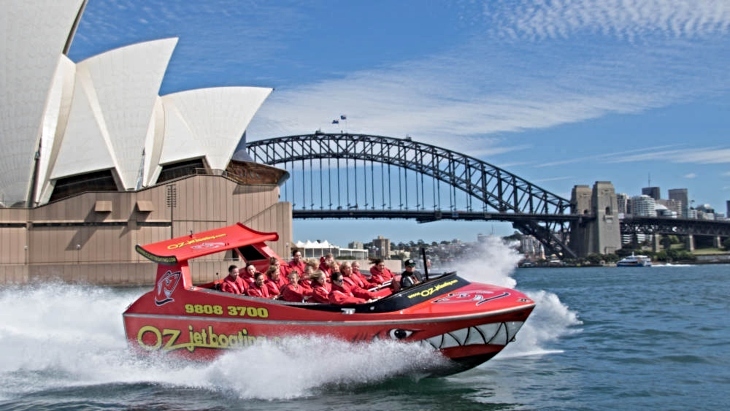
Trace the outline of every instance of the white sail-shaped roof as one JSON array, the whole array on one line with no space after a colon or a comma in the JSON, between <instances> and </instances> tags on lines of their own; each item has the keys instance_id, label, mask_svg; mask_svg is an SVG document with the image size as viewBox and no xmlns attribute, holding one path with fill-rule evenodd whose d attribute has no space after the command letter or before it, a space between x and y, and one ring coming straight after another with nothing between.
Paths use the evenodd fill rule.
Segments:
<instances>
[{"instance_id":1,"label":"white sail-shaped roof","mask_svg":"<svg viewBox=\"0 0 730 411\"><path fill-rule=\"evenodd\" d=\"M25 206L29 198L34 205L49 202L57 183L67 187L85 179L84 174L110 170L120 190L133 190L155 184L163 165L201 157L211 169L225 170L250 120L273 89L249 87L227 87L192 90L159 97L158 92L177 40L173 38L140 43L105 52L76 64L65 55L86 0L3 0L0 16L0 141L0 206ZM75 177L67 181L57 181L68 177Z\"/></svg>"},{"instance_id":2,"label":"white sail-shaped roof","mask_svg":"<svg viewBox=\"0 0 730 411\"><path fill-rule=\"evenodd\" d=\"M242 87L222 87L192 90L168 95L162 97L165 113L165 135L160 164L166 164L186 159L205 157L210 168L224 170L227 166L238 142L258 109L271 92L272 88Z\"/></svg>"},{"instance_id":3,"label":"white sail-shaped roof","mask_svg":"<svg viewBox=\"0 0 730 411\"><path fill-rule=\"evenodd\" d=\"M0 83L0 141L3 148L0 152L0 203L7 206L28 200L34 166L35 154L40 136L47 97L60 58L84 1L80 0L34 0L30 1L3 1L0 16Z\"/></svg>"},{"instance_id":4,"label":"white sail-shaped roof","mask_svg":"<svg viewBox=\"0 0 730 411\"><path fill-rule=\"evenodd\" d=\"M77 86L62 149L57 156L51 178L56 179L81 173L114 168L125 190L136 189L142 154L147 144L147 139L155 137L149 133L160 86L168 63L178 39L166 39L136 44L113 50L91 58L77 64Z\"/></svg>"},{"instance_id":5,"label":"white sail-shaped roof","mask_svg":"<svg viewBox=\"0 0 730 411\"><path fill-rule=\"evenodd\" d=\"M34 200L36 203L47 202L50 197L53 187L50 175L62 143L72 104L76 74L76 65L65 56L61 56L49 94L44 118L38 162L36 187Z\"/></svg>"}]
</instances>

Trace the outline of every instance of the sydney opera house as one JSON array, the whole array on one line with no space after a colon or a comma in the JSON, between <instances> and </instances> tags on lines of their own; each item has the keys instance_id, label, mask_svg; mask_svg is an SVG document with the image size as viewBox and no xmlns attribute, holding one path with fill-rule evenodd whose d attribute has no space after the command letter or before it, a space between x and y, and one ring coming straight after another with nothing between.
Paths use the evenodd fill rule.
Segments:
<instances>
[{"instance_id":1,"label":"sydney opera house","mask_svg":"<svg viewBox=\"0 0 730 411\"><path fill-rule=\"evenodd\" d=\"M279 187L287 177L286 171L245 161L245 129L272 90L268 88L226 87L189 90L161 96L159 90L177 39L161 39L110 50L77 63L66 56L86 4L85 0L10 1L0 15L0 142L0 284L52 279L93 284L145 284L153 282L155 266L136 253L133 246L240 222L262 231L277 231L281 238L270 246L281 255L285 255L292 236L290 204L279 201ZM193 279L203 281L224 273L230 261L207 260L191 270L206 278Z\"/></svg>"}]
</instances>

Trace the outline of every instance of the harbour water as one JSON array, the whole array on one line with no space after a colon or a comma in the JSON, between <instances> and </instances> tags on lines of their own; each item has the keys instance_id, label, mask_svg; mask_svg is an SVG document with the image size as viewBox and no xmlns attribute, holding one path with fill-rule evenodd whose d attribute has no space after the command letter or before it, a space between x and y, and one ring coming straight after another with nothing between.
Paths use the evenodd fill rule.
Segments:
<instances>
[{"instance_id":1,"label":"harbour water","mask_svg":"<svg viewBox=\"0 0 730 411\"><path fill-rule=\"evenodd\" d=\"M401 371L441 360L435 353L403 344L382 342L355 346L329 339L297 339L275 346L263 345L229 353L210 364L178 363L167 358L141 359L128 353L120 314L144 289L134 288L104 288L50 283L0 287L0 410L380 410L709 410L728 409L730 399L730 265L660 266L649 268L536 268L512 270L514 259L506 258L496 264L473 264L466 278L512 286L528 293L539 305L513 343L494 359L473 370L445 378L423 379L416 372L402 377Z\"/></svg>"}]
</instances>

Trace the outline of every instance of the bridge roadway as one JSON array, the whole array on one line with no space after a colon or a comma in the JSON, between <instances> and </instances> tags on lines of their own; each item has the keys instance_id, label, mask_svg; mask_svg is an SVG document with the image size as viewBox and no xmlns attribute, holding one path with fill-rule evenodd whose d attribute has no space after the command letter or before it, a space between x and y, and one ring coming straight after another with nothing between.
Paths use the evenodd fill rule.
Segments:
<instances>
[{"instance_id":1,"label":"bridge roadway","mask_svg":"<svg viewBox=\"0 0 730 411\"><path fill-rule=\"evenodd\" d=\"M565 222L587 222L596 218L592 215L580 214L539 214L517 213L479 212L458 210L454 211L397 210L367 209L354 208L333 210L326 209L320 210L306 210L296 209L292 211L294 219L413 219L420 223L425 223L443 220L519 222L531 221L564 223ZM636 234L634 233L673 235L698 235L730 237L730 221L724 221L654 217L626 217L621 220L620 229L622 234Z\"/></svg>"},{"instance_id":2,"label":"bridge roadway","mask_svg":"<svg viewBox=\"0 0 730 411\"><path fill-rule=\"evenodd\" d=\"M529 221L552 222L577 222L590 220L596 217L576 214L542 214L510 213L459 211L397 210L367 209L351 208L353 209L328 210L306 210L296 209L292 210L293 218L298 219L414 219L420 223L424 223L442 220L483 221L524 222Z\"/></svg>"},{"instance_id":3,"label":"bridge roadway","mask_svg":"<svg viewBox=\"0 0 730 411\"><path fill-rule=\"evenodd\" d=\"M650 234L681 235L702 235L711 236L730 237L730 221L703 220L701 219L667 218L657 217L630 217L621 220L620 229L622 234L633 234L637 233Z\"/></svg>"}]
</instances>

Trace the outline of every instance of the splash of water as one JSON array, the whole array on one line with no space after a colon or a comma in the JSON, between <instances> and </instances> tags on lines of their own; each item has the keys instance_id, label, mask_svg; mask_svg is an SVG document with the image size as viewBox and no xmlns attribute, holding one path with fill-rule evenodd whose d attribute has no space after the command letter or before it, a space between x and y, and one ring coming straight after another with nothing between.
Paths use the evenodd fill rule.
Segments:
<instances>
[{"instance_id":1,"label":"splash of water","mask_svg":"<svg viewBox=\"0 0 730 411\"><path fill-rule=\"evenodd\" d=\"M212 362L203 364L178 361L169 357L138 358L127 347L121 314L145 289L105 288L54 283L45 283L0 288L0 366L0 399L33 392L65 387L110 384L158 383L220 391L239 398L286 399L315 395L328 387L368 384L403 375L415 375L444 365L445 359L429 348L389 341L354 344L322 337L291 337L276 343L266 343L227 353ZM517 342L510 345L495 359L549 353L549 344L570 332L579 322L575 313L569 310L554 294L545 291L527 292L538 305L517 336ZM454 266L468 280L515 288L516 282L511 276L519 257L517 253L494 237L483 244L479 257Z\"/></svg>"},{"instance_id":2,"label":"splash of water","mask_svg":"<svg viewBox=\"0 0 730 411\"><path fill-rule=\"evenodd\" d=\"M109 384L156 383L221 391L240 398L285 399L314 395L329 386L367 384L406 374L412 376L445 365L445 359L429 348L389 341L355 344L324 337L291 337L276 343L265 343L226 353L213 362L203 364L177 360L167 356L147 358L136 357L128 348L123 328L121 312L145 290L103 288L55 283L39 285L16 286L0 289L0 354L0 399L51 389Z\"/></svg>"},{"instance_id":3,"label":"splash of water","mask_svg":"<svg viewBox=\"0 0 730 411\"><path fill-rule=\"evenodd\" d=\"M547 354L562 351L549 348L552 343L564 336L576 332L575 326L582 324L576 313L562 303L557 295L543 290L524 292L537 304L533 312L519 332L515 342L508 345L495 359L504 359L522 356ZM478 245L478 257L468 259L455 264L452 268L458 271L460 275L469 280L475 282L489 283L510 288L519 288L517 282L512 276L518 263L522 257L511 245L503 242L501 238L494 236L488 236L486 241Z\"/></svg>"}]
</instances>

